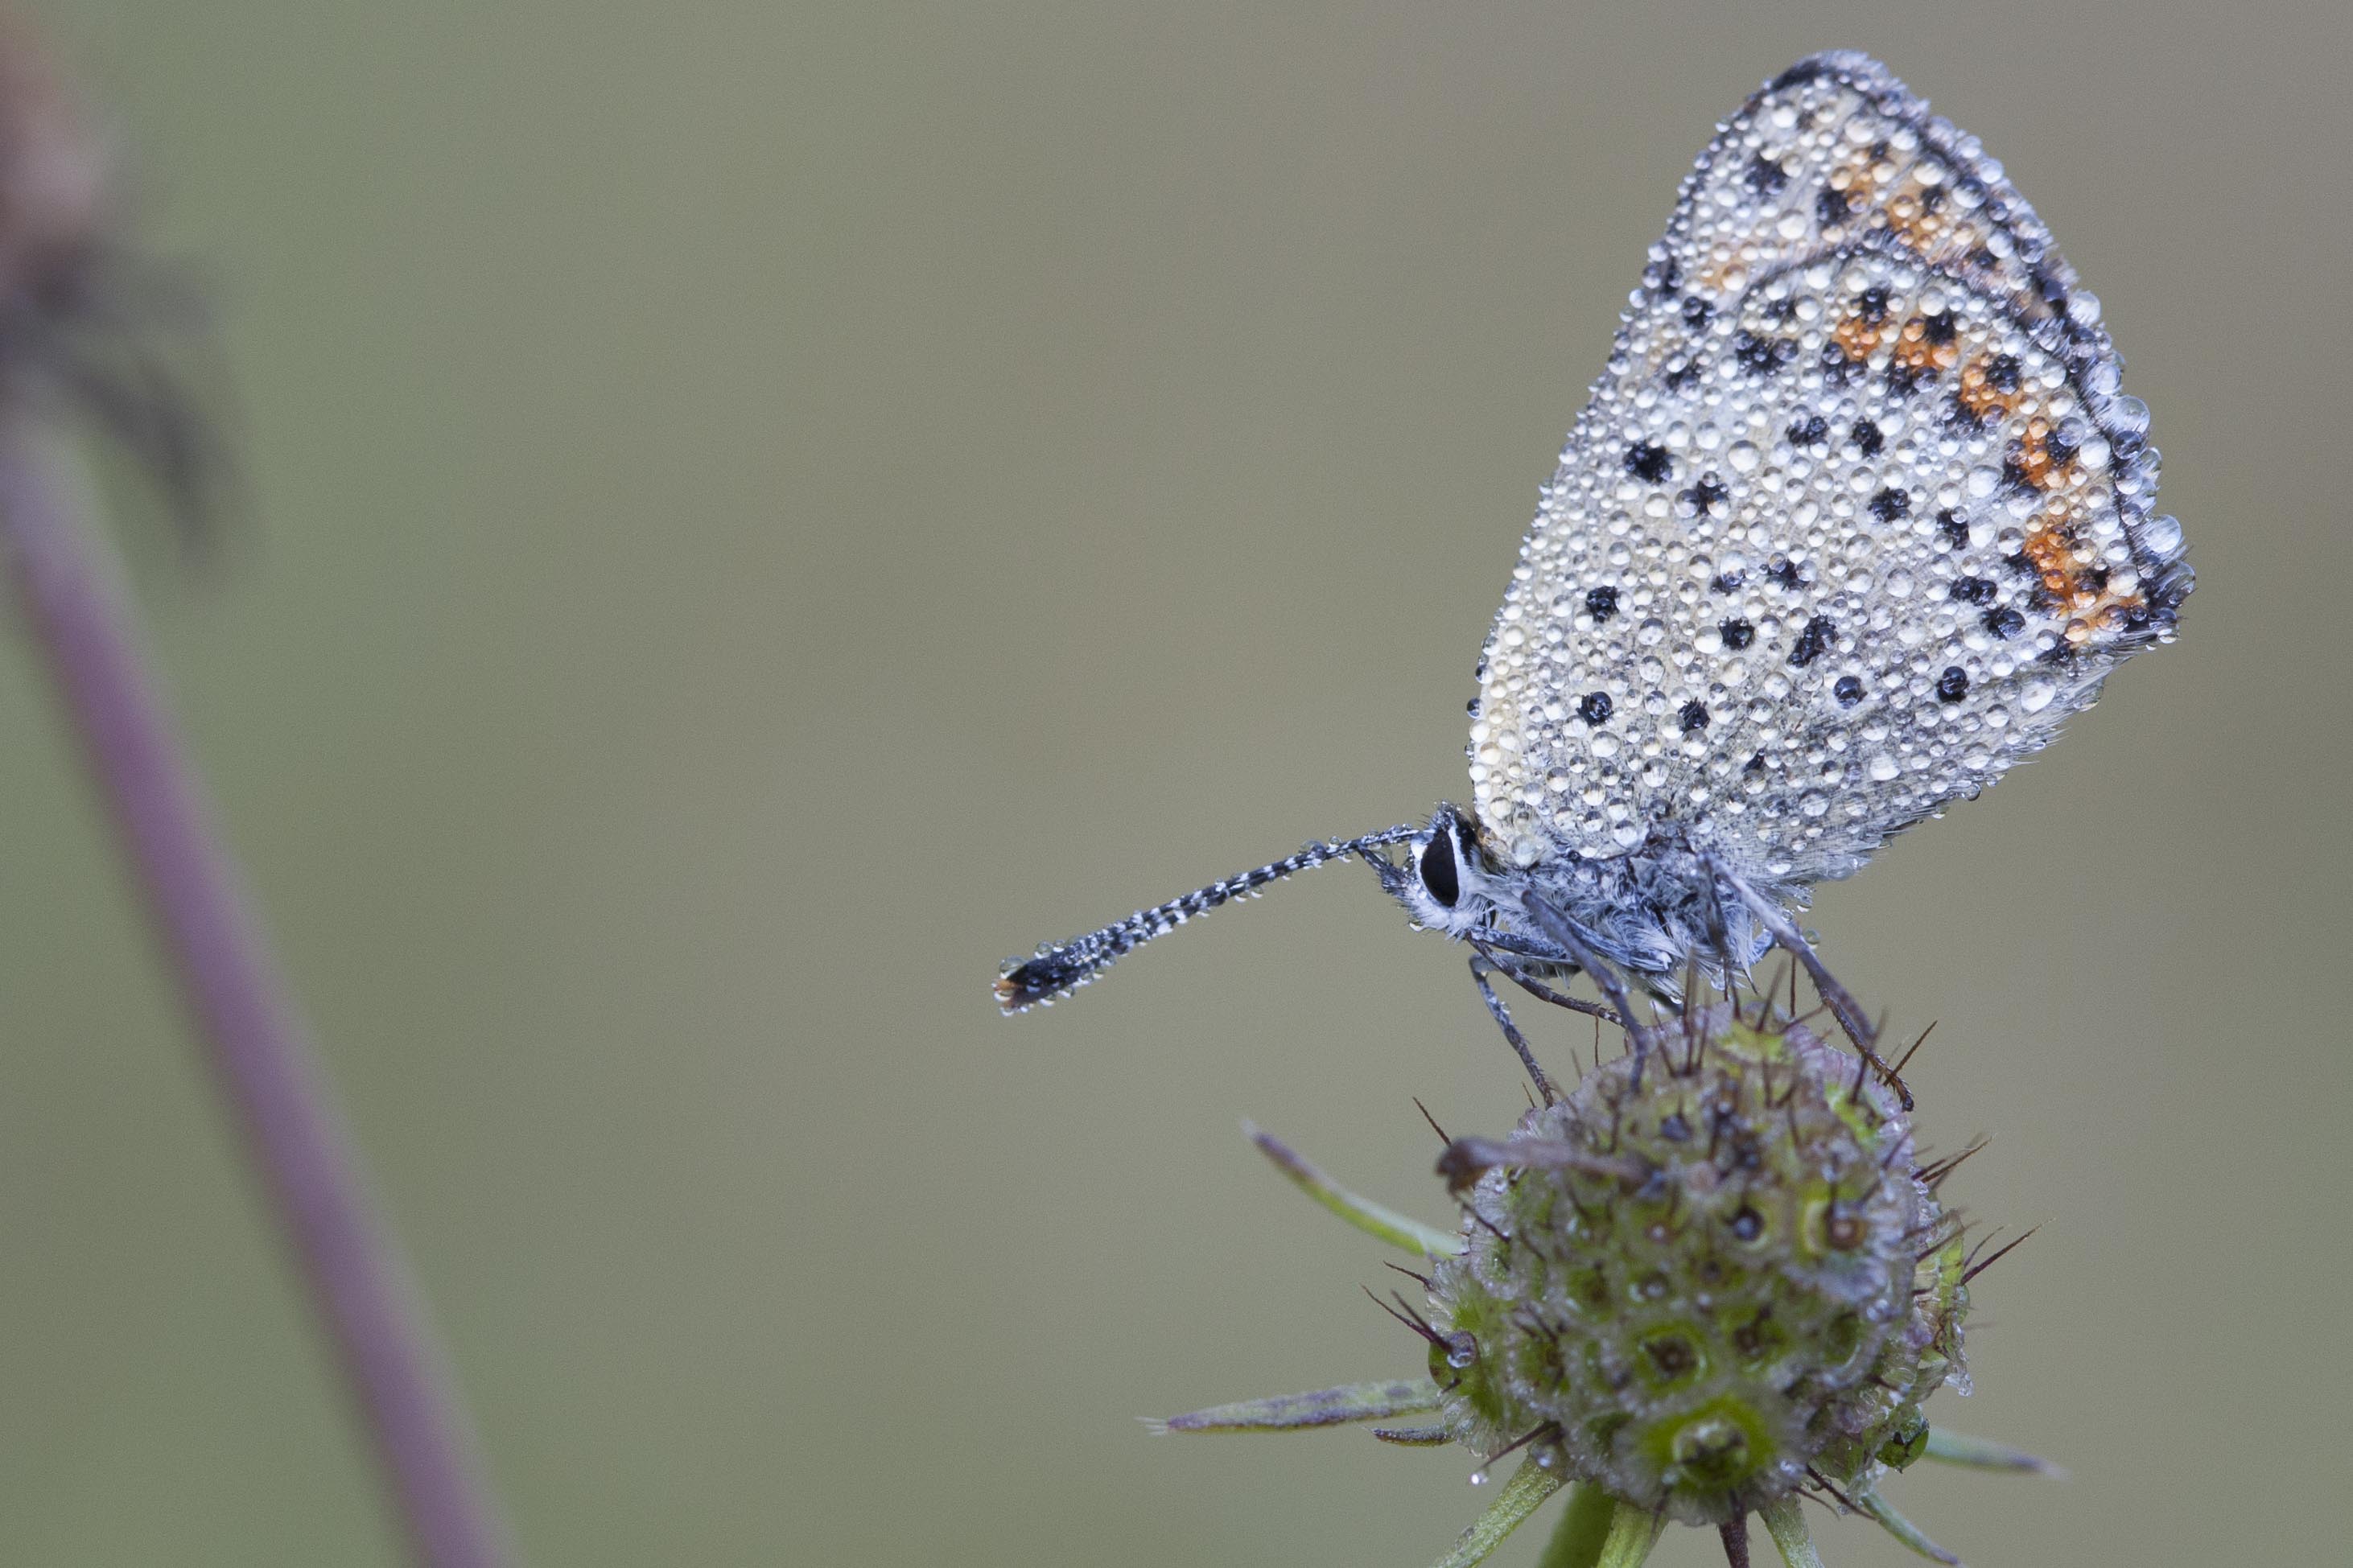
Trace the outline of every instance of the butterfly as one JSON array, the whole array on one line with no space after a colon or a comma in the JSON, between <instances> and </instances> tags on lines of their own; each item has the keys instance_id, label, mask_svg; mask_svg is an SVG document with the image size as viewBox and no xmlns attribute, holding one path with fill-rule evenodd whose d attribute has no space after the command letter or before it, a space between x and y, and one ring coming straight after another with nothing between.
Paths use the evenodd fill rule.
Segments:
<instances>
[{"instance_id":1,"label":"butterfly","mask_svg":"<svg viewBox=\"0 0 2353 1568\"><path fill-rule=\"evenodd\" d=\"M1792 921L1814 883L1850 876L1891 835L1978 792L2046 744L2135 651L2171 640L2192 581L2178 521L2151 514L2159 461L2099 310L1998 162L1868 56L1842 51L1804 58L1753 93L1700 154L1623 313L1609 362L1560 453L1479 659L1469 748L1471 806L1441 804L1426 822L1319 844L1003 965L994 989L1008 1014L1069 994L1140 943L1290 874L1340 858L1362 858L1416 924L1464 942L1486 1006L1535 1070L1491 982L1499 976L1546 1000L1593 1011L1556 987L1583 970L1627 1013L1624 976L1672 1000L1694 971L1729 985L1777 943L1797 957L1866 1056L1871 1026Z\"/></svg>"}]
</instances>

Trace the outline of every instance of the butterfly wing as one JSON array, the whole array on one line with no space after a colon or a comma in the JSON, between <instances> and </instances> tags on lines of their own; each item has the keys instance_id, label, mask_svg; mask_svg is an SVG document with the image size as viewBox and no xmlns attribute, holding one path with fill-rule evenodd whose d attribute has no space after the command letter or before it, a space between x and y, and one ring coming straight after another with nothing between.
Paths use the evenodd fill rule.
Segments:
<instances>
[{"instance_id":1,"label":"butterfly wing","mask_svg":"<svg viewBox=\"0 0 2353 1568\"><path fill-rule=\"evenodd\" d=\"M1514 862L1626 855L1663 832L1708 847L1742 872L1783 884L1847 875L1891 833L1978 790L2043 745L2123 658L2170 636L2190 582L2176 522L2149 515L2158 461L2097 310L1996 162L1867 57L1836 53L1803 61L1754 94L1699 158L1626 312L1608 366L1562 452L1482 658L1471 770L1481 824Z\"/></svg>"}]
</instances>

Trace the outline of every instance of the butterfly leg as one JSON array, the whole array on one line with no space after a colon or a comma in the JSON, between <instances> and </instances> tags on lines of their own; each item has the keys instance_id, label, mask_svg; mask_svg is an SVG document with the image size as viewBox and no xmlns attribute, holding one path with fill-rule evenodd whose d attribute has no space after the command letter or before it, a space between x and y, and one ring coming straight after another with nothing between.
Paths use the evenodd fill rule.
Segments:
<instances>
[{"instance_id":1,"label":"butterfly leg","mask_svg":"<svg viewBox=\"0 0 2353 1568\"><path fill-rule=\"evenodd\" d=\"M1590 976L1614 1006L1617 1019L1632 1047L1635 1061L1631 1084L1639 1089L1648 1051L1653 1043L1653 1029L1639 1022L1633 1009L1630 994L1620 973L1601 959L1560 910L1535 893L1523 894L1523 908L1541 932ZM1575 1006L1575 1002L1564 999L1564 1005Z\"/></svg>"},{"instance_id":2,"label":"butterfly leg","mask_svg":"<svg viewBox=\"0 0 2353 1568\"><path fill-rule=\"evenodd\" d=\"M1514 965L1493 949L1484 944L1474 943L1492 963L1492 973L1500 973L1531 995L1555 1005L1594 1017L1611 1025L1622 1025L1623 1020L1619 1014L1609 1007L1565 994L1545 984Z\"/></svg>"},{"instance_id":3,"label":"butterfly leg","mask_svg":"<svg viewBox=\"0 0 2353 1568\"><path fill-rule=\"evenodd\" d=\"M1562 1096L1536 1060L1529 1045L1515 1026L1504 1005L1488 981L1491 974L1501 973L1525 986L1529 983L1498 962L1482 947L1470 959L1470 971L1488 1011L1520 1059L1546 1105L1558 1103Z\"/></svg>"},{"instance_id":4,"label":"butterfly leg","mask_svg":"<svg viewBox=\"0 0 2353 1568\"><path fill-rule=\"evenodd\" d=\"M1906 1112L1915 1107L1908 1087L1874 1052L1876 1035L1856 998L1832 974L1785 911L1738 877L1719 866L1715 868L1716 875L1742 900L1779 945L1801 965L1861 1055L1895 1092Z\"/></svg>"}]
</instances>

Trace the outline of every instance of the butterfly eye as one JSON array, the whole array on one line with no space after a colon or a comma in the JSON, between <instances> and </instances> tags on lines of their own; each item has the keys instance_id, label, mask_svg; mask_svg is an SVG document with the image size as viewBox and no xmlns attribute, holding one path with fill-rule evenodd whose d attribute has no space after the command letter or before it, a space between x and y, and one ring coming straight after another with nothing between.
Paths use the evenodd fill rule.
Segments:
<instances>
[{"instance_id":1,"label":"butterfly eye","mask_svg":"<svg viewBox=\"0 0 2353 1568\"><path fill-rule=\"evenodd\" d=\"M1419 859L1419 872L1424 888L1440 905L1451 909L1456 905L1461 894L1460 881L1451 845L1447 835L1441 832L1432 835Z\"/></svg>"}]
</instances>

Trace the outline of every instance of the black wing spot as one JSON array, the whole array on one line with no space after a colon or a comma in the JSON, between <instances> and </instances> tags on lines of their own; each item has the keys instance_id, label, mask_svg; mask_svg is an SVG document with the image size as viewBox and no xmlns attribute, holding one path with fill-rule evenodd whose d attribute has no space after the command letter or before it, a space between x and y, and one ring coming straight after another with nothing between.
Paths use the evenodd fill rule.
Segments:
<instances>
[{"instance_id":1,"label":"black wing spot","mask_svg":"<svg viewBox=\"0 0 2353 1568\"><path fill-rule=\"evenodd\" d=\"M1845 222L1852 215L1852 204L1849 194L1826 184L1818 194L1815 203L1815 214L1818 223L1825 228Z\"/></svg>"},{"instance_id":2,"label":"black wing spot","mask_svg":"<svg viewBox=\"0 0 2353 1568\"><path fill-rule=\"evenodd\" d=\"M1827 616L1817 616L1810 618L1801 631L1788 660L1793 667L1803 668L1809 666L1827 649L1835 632L1835 623Z\"/></svg>"},{"instance_id":3,"label":"black wing spot","mask_svg":"<svg viewBox=\"0 0 2353 1568\"><path fill-rule=\"evenodd\" d=\"M1685 297L1681 312L1685 326L1694 331L1704 329L1713 317L1714 310L1707 300L1696 295Z\"/></svg>"},{"instance_id":4,"label":"black wing spot","mask_svg":"<svg viewBox=\"0 0 2353 1568\"><path fill-rule=\"evenodd\" d=\"M1834 684L1833 695L1841 707L1852 707L1862 700L1863 694L1863 687L1860 679L1852 675L1841 677Z\"/></svg>"},{"instance_id":5,"label":"black wing spot","mask_svg":"<svg viewBox=\"0 0 2353 1568\"><path fill-rule=\"evenodd\" d=\"M1792 341L1765 337L1744 330L1736 340L1733 357L1751 374L1767 374L1788 363L1796 354L1796 345Z\"/></svg>"},{"instance_id":6,"label":"black wing spot","mask_svg":"<svg viewBox=\"0 0 2353 1568\"><path fill-rule=\"evenodd\" d=\"M1881 489L1873 495L1868 504L1869 510L1883 523L1891 523L1908 513L1911 506L1910 495L1905 489L1891 487Z\"/></svg>"},{"instance_id":7,"label":"black wing spot","mask_svg":"<svg viewBox=\"0 0 2353 1568\"><path fill-rule=\"evenodd\" d=\"M1992 603L1999 594L1997 584L1989 579L1976 576L1965 575L1956 579L1948 590L1949 596L1956 601L1976 605L1988 605Z\"/></svg>"},{"instance_id":8,"label":"black wing spot","mask_svg":"<svg viewBox=\"0 0 2353 1568\"><path fill-rule=\"evenodd\" d=\"M1733 617L1720 624L1719 632L1726 647L1736 651L1746 649L1753 643L1755 634L1752 625L1743 617Z\"/></svg>"},{"instance_id":9,"label":"black wing spot","mask_svg":"<svg viewBox=\"0 0 2353 1568\"><path fill-rule=\"evenodd\" d=\"M2014 608L2004 606L1989 611L1983 618L1983 624L1989 634L1999 639L2006 640L2016 636L2023 629L2025 623L2022 615Z\"/></svg>"},{"instance_id":10,"label":"black wing spot","mask_svg":"<svg viewBox=\"0 0 2353 1568\"><path fill-rule=\"evenodd\" d=\"M1783 164L1760 153L1755 156L1743 176L1745 183L1759 195L1769 195L1777 194L1786 187L1789 181L1789 174Z\"/></svg>"},{"instance_id":11,"label":"black wing spot","mask_svg":"<svg viewBox=\"0 0 2353 1568\"><path fill-rule=\"evenodd\" d=\"M1969 542L1970 533L1969 524L1955 509L1947 508L1939 511L1936 521L1940 532L1949 547L1955 550L1966 549Z\"/></svg>"},{"instance_id":12,"label":"black wing spot","mask_svg":"<svg viewBox=\"0 0 2353 1568\"><path fill-rule=\"evenodd\" d=\"M1874 285L1865 289L1858 298L1858 310L1865 323L1877 324L1885 321L1890 300L1890 289L1883 285Z\"/></svg>"},{"instance_id":13,"label":"black wing spot","mask_svg":"<svg viewBox=\"0 0 2353 1568\"><path fill-rule=\"evenodd\" d=\"M1636 442L1628 447L1624 459L1624 465L1628 472L1649 483L1658 483L1666 480L1671 470L1671 458L1662 446L1648 442Z\"/></svg>"},{"instance_id":14,"label":"black wing spot","mask_svg":"<svg viewBox=\"0 0 2353 1568\"><path fill-rule=\"evenodd\" d=\"M1685 734L1691 734L1704 729L1709 722L1709 715L1704 704L1695 699L1685 703L1678 712L1678 721L1681 731Z\"/></svg>"},{"instance_id":15,"label":"black wing spot","mask_svg":"<svg viewBox=\"0 0 2353 1568\"><path fill-rule=\"evenodd\" d=\"M1958 325L1956 316L1949 310L1922 317L1924 338L1932 345L1945 345L1952 343L1957 337Z\"/></svg>"},{"instance_id":16,"label":"black wing spot","mask_svg":"<svg viewBox=\"0 0 2353 1568\"><path fill-rule=\"evenodd\" d=\"M1785 554L1776 554L1767 563L1766 574L1772 582L1785 589L1794 590L1801 585L1803 579L1798 564Z\"/></svg>"},{"instance_id":17,"label":"black wing spot","mask_svg":"<svg viewBox=\"0 0 2353 1568\"><path fill-rule=\"evenodd\" d=\"M1605 692L1596 691L1586 694L1579 701L1577 710L1578 717L1589 726L1598 726L1607 721L1614 710L1613 700Z\"/></svg>"},{"instance_id":18,"label":"black wing spot","mask_svg":"<svg viewBox=\"0 0 2353 1568\"><path fill-rule=\"evenodd\" d=\"M1996 356L1988 363L1984 374L1987 384L1996 390L2006 394L2017 392L2021 384L2022 366L2018 356L2004 353Z\"/></svg>"},{"instance_id":19,"label":"black wing spot","mask_svg":"<svg viewBox=\"0 0 2353 1568\"><path fill-rule=\"evenodd\" d=\"M1604 585L1588 589L1584 596L1583 603L1587 611L1597 623L1606 622L1616 614L1619 606L1620 591L1615 585Z\"/></svg>"},{"instance_id":20,"label":"black wing spot","mask_svg":"<svg viewBox=\"0 0 2353 1568\"><path fill-rule=\"evenodd\" d=\"M1936 691L1940 700L1949 703L1958 701L1966 695L1969 684L1967 673L1959 667L1947 667L1936 681Z\"/></svg>"},{"instance_id":21,"label":"black wing spot","mask_svg":"<svg viewBox=\"0 0 2353 1568\"><path fill-rule=\"evenodd\" d=\"M1877 456L1883 448L1884 438L1880 427L1867 417L1854 421L1850 433L1851 438L1864 457Z\"/></svg>"},{"instance_id":22,"label":"black wing spot","mask_svg":"<svg viewBox=\"0 0 2353 1568\"><path fill-rule=\"evenodd\" d=\"M1693 487L1679 493L1678 499L1695 514L1711 515L1728 502L1729 489L1714 472L1702 474Z\"/></svg>"},{"instance_id":23,"label":"black wing spot","mask_svg":"<svg viewBox=\"0 0 2353 1568\"><path fill-rule=\"evenodd\" d=\"M1787 437L1793 446L1809 447L1821 444L1827 439L1829 427L1826 420L1819 415L1810 415L1789 425L1786 432Z\"/></svg>"}]
</instances>

